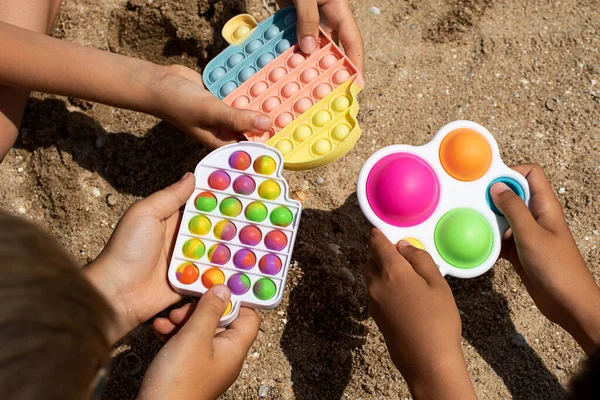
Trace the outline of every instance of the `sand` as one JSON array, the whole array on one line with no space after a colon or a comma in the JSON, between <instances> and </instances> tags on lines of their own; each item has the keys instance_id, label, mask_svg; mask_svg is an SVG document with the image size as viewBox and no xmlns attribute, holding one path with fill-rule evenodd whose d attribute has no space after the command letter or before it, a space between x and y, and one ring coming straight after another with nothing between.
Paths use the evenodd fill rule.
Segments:
<instances>
[{"instance_id":1,"label":"sand","mask_svg":"<svg viewBox=\"0 0 600 400\"><path fill-rule=\"evenodd\" d=\"M600 184L600 3L596 0L565 1L413 0L352 1L367 49L365 89L360 96L362 137L350 154L332 165L308 172L285 172L292 190L302 190L307 198L284 300L276 310L262 313L262 328L238 379L223 399L269 398L274 399L402 399L410 397L407 386L390 361L382 337L368 314L362 267L368 257L364 238L369 228L356 203L355 182L362 163L378 148L394 143L425 144L442 125L456 119L470 119L487 127L498 140L503 159L509 164L536 162L544 166L579 246L597 280L600 276ZM41 224L84 264L92 260L100 251L121 215L133 202L173 182L193 167L207 152L182 133L153 117L69 98L34 94L27 108L20 139L0 167L0 207ZM473 383L480 399L559 399L584 355L570 336L540 315L511 266L501 261L487 274L472 280L449 279L463 318L463 349ZM166 64L179 63L199 70L227 44L218 36L223 23L237 13L248 12L263 20L275 7L265 8L262 1L122 0L65 0L54 35L64 40ZM147 365L160 346L147 324L133 332L118 346L104 399L134 399ZM380 15L369 12L370 7L379 7ZM141 369L136 365L134 353L141 358Z\"/></svg>"}]
</instances>

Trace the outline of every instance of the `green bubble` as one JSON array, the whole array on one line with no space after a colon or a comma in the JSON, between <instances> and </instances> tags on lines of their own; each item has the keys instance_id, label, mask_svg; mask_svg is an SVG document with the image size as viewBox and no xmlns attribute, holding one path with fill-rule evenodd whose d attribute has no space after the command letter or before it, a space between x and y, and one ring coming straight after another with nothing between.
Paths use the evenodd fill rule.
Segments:
<instances>
[{"instance_id":1,"label":"green bubble","mask_svg":"<svg viewBox=\"0 0 600 400\"><path fill-rule=\"evenodd\" d=\"M210 232L211 228L211 223L210 219L203 215L195 215L189 222L188 227L190 232L196 235L204 236Z\"/></svg>"},{"instance_id":2,"label":"green bubble","mask_svg":"<svg viewBox=\"0 0 600 400\"><path fill-rule=\"evenodd\" d=\"M291 224L293 219L293 215L291 211L286 207L282 206L277 206L271 213L270 218L271 224L282 227L286 227Z\"/></svg>"},{"instance_id":3,"label":"green bubble","mask_svg":"<svg viewBox=\"0 0 600 400\"><path fill-rule=\"evenodd\" d=\"M268 211L265 205L259 202L253 202L246 207L245 214L246 218L251 221L260 223L266 219Z\"/></svg>"},{"instance_id":4,"label":"green bubble","mask_svg":"<svg viewBox=\"0 0 600 400\"><path fill-rule=\"evenodd\" d=\"M468 269L476 267L484 263L489 256L491 252L493 244L493 233L490 225L484 216L478 212L467 208L458 208L448 212L440 219L435 228L434 237L436 247L439 253L446 262L455 267L464 269Z\"/></svg>"},{"instance_id":5,"label":"green bubble","mask_svg":"<svg viewBox=\"0 0 600 400\"><path fill-rule=\"evenodd\" d=\"M216 208L217 204L217 199L212 193L208 192L203 192L198 195L195 200L195 205L196 209L202 211L207 212L211 212Z\"/></svg>"},{"instance_id":6,"label":"green bubble","mask_svg":"<svg viewBox=\"0 0 600 400\"><path fill-rule=\"evenodd\" d=\"M222 215L232 217L236 217L241 213L242 207L241 202L237 199L232 197L228 197L222 201L219 208Z\"/></svg>"},{"instance_id":7,"label":"green bubble","mask_svg":"<svg viewBox=\"0 0 600 400\"><path fill-rule=\"evenodd\" d=\"M205 252L205 246L201 240L195 238L191 238L184 243L182 251L185 257L196 260L201 258Z\"/></svg>"},{"instance_id":8,"label":"green bubble","mask_svg":"<svg viewBox=\"0 0 600 400\"><path fill-rule=\"evenodd\" d=\"M275 283L271 279L265 278L261 278L256 282L254 286L253 291L256 297L261 300L268 300L274 297L277 291Z\"/></svg>"}]
</instances>

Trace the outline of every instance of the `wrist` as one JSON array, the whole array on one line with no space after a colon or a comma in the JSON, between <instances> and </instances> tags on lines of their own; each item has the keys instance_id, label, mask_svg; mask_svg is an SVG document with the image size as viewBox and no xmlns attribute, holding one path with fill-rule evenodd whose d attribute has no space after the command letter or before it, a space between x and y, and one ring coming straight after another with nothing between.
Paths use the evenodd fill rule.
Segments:
<instances>
[{"instance_id":1,"label":"wrist","mask_svg":"<svg viewBox=\"0 0 600 400\"><path fill-rule=\"evenodd\" d=\"M600 344L600 306L600 288L595 287L588 298L583 298L579 299L581 302L580 306L574 308L574 312L572 316L574 322L569 326L562 326L578 343L587 355L591 354Z\"/></svg>"}]
</instances>

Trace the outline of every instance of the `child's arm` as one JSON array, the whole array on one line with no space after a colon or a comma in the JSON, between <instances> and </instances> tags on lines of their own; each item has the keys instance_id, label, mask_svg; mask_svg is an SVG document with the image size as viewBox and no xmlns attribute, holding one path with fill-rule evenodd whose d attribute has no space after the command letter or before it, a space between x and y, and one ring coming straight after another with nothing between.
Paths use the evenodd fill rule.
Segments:
<instances>
[{"instance_id":1,"label":"child's arm","mask_svg":"<svg viewBox=\"0 0 600 400\"><path fill-rule=\"evenodd\" d=\"M600 290L579 251L564 218L562 209L540 165L520 165L513 168L527 178L531 192L530 208L504 184L495 184L490 191L495 205L508 218L512 231L512 236L505 240L502 247L502 257L510 261L539 309L547 318L561 326L571 334L588 355L600 344Z\"/></svg>"},{"instance_id":2,"label":"child's arm","mask_svg":"<svg viewBox=\"0 0 600 400\"><path fill-rule=\"evenodd\" d=\"M252 111L240 111L227 106L203 87L201 76L192 70L182 66L162 66L141 60L66 42L5 23L0 21L0 42L2 46L0 53L0 84L43 92L80 98L119 107L147 113L171 123L211 148L239 138L234 132L250 131L259 133L268 130L272 125L267 115Z\"/></svg>"},{"instance_id":3,"label":"child's arm","mask_svg":"<svg viewBox=\"0 0 600 400\"><path fill-rule=\"evenodd\" d=\"M415 399L476 399L467 370L461 347L461 322L451 290L428 253L411 246L408 242L402 241L395 247L378 229L372 229L369 239L372 257L364 272L370 297L369 311L383 334L392 359L404 377Z\"/></svg>"},{"instance_id":4,"label":"child's arm","mask_svg":"<svg viewBox=\"0 0 600 400\"><path fill-rule=\"evenodd\" d=\"M362 37L351 10L348 0L277 0L280 7L295 5L298 17L297 32L299 47L304 53L311 54L316 50L319 33L319 24L336 41L340 41L347 55L362 74L364 69L364 46Z\"/></svg>"}]
</instances>

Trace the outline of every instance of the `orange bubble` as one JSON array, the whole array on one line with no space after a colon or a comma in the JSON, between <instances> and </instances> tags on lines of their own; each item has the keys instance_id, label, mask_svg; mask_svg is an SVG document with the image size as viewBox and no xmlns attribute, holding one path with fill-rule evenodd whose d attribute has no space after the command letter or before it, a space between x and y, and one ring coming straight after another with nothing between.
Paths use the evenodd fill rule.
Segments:
<instances>
[{"instance_id":1,"label":"orange bubble","mask_svg":"<svg viewBox=\"0 0 600 400\"><path fill-rule=\"evenodd\" d=\"M440 146L439 155L442 166L448 174L458 180L465 181L473 181L483 176L488 170L491 164L492 158L491 148L487 140L479 133L473 130L466 128L462 128L453 131L444 138Z\"/></svg>"},{"instance_id":2,"label":"orange bubble","mask_svg":"<svg viewBox=\"0 0 600 400\"><path fill-rule=\"evenodd\" d=\"M176 273L176 279L180 282L184 284L191 284L195 282L198 278L199 274L199 270L193 263L185 262L178 266Z\"/></svg>"},{"instance_id":3,"label":"orange bubble","mask_svg":"<svg viewBox=\"0 0 600 400\"><path fill-rule=\"evenodd\" d=\"M202 276L202 284L208 289L215 285L224 284L225 280L225 277L222 271L216 268L211 268L204 272Z\"/></svg>"}]
</instances>

